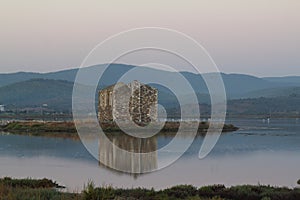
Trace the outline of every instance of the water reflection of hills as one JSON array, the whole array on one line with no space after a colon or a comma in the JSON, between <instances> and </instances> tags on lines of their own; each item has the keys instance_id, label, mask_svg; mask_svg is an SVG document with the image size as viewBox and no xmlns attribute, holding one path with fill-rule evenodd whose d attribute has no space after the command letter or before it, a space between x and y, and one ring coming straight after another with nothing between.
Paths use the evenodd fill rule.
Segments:
<instances>
[{"instance_id":1,"label":"water reflection of hills","mask_svg":"<svg viewBox=\"0 0 300 200\"><path fill-rule=\"evenodd\" d=\"M104 165L106 167L120 171L137 174L142 173L149 172L157 169L158 164L157 163L157 137L145 138L137 138L123 134L119 135L108 135L107 138L112 142L110 143L104 136L100 136L99 141L99 155L100 165Z\"/></svg>"}]
</instances>

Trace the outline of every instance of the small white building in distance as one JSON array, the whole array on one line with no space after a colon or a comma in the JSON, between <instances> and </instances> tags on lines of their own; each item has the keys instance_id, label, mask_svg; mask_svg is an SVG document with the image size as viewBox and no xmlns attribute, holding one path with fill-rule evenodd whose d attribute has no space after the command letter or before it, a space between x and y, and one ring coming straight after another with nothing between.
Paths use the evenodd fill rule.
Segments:
<instances>
[{"instance_id":1,"label":"small white building in distance","mask_svg":"<svg viewBox=\"0 0 300 200\"><path fill-rule=\"evenodd\" d=\"M4 112L5 110L5 106L4 105L0 105L0 112Z\"/></svg>"}]
</instances>

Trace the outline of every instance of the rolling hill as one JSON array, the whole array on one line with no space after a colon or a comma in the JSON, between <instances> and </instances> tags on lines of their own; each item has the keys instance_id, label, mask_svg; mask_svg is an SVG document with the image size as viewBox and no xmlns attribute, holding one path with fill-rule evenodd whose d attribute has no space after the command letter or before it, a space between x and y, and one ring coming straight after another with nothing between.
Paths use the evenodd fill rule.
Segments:
<instances>
[{"instance_id":1,"label":"rolling hill","mask_svg":"<svg viewBox=\"0 0 300 200\"><path fill-rule=\"evenodd\" d=\"M30 107L38 107L44 104L48 104L49 108L57 110L66 111L71 111L73 83L71 82L59 80L31 79L33 80L29 80L11 84L11 85L4 86L0 88L0 103L7 105L13 105L19 108Z\"/></svg>"},{"instance_id":2,"label":"rolling hill","mask_svg":"<svg viewBox=\"0 0 300 200\"><path fill-rule=\"evenodd\" d=\"M221 73L224 83L228 99L228 111L231 113L265 113L270 109L276 112L299 112L300 92L300 77L283 77L261 78L240 74L227 74ZM72 95L73 85L78 69L72 69L63 71L48 73L28 73L24 72L8 74L0 74L0 104L8 105L12 105L19 108L34 107L39 107L44 104L47 104L49 109L60 111L66 111L70 112L72 108ZM195 91L203 111L204 109L207 113L209 109L210 97L203 78L215 79L216 74L210 73L201 75L188 72L180 72L189 82ZM178 74L168 71L164 71L142 67L138 67L141 71L140 78L155 77L158 79L163 79L169 82L174 82L184 102L188 102L191 94L186 89L186 87L178 83L176 78ZM115 83L122 75L130 70L135 68L135 66L118 64L113 64L104 72L104 76L99 82L98 89ZM175 95L168 88L153 83L152 86L156 87L159 91L159 103L171 111L178 108L178 102ZM103 65L87 67L83 70L89 74L94 74L103 69ZM128 80L135 78L129 76Z\"/></svg>"},{"instance_id":3,"label":"rolling hill","mask_svg":"<svg viewBox=\"0 0 300 200\"><path fill-rule=\"evenodd\" d=\"M222 73L222 75L228 98L233 99L247 97L248 94L255 91L277 88L290 87L300 87L300 77L266 78L262 78L241 74L226 74ZM44 79L63 80L71 82L74 82L78 69L71 69L56 72L46 73L28 73L24 72L8 74L0 74L0 87L9 85L15 83L32 79ZM136 68L136 66L120 64L112 64L105 72L103 77L100 81L100 85L107 86L115 83L125 73L132 69ZM190 83L196 93L203 94L208 94L208 90L202 76L210 78L214 78L215 74L211 73L201 75L188 72L180 72ZM173 72L143 67L137 67L141 69L140 77L142 79L148 76L156 77L159 79L163 79L172 82L176 81L177 75ZM90 74L94 74L103 68L104 65L98 65L83 69L84 72L89 72ZM182 85L178 85L178 90L181 91L181 95L186 95L186 89Z\"/></svg>"},{"instance_id":4,"label":"rolling hill","mask_svg":"<svg viewBox=\"0 0 300 200\"><path fill-rule=\"evenodd\" d=\"M281 97L296 96L300 96L300 87L279 87L277 88L272 88L268 89L258 90L244 94L243 96L242 94L242 98L258 98L263 97L268 98Z\"/></svg>"},{"instance_id":5,"label":"rolling hill","mask_svg":"<svg viewBox=\"0 0 300 200\"><path fill-rule=\"evenodd\" d=\"M34 79L17 83L6 86L0 87L0 104L11 105L20 108L38 108L47 103L49 109L57 111L71 112L72 106L72 97L73 83L68 81L43 79ZM270 97L264 98L266 97L229 100L228 103L228 115L267 115L271 112L277 114L294 114L300 114L300 97L299 88L295 88L294 90L289 90L282 88L282 90L275 90L277 89L266 90L270 92ZM179 116L179 106L175 96L170 93L167 89L162 89L159 93L159 103L165 107L170 116ZM198 93L197 95L198 99L201 99L201 111L202 115L208 116L210 111L209 100L209 96L206 94L202 94ZM196 107L192 105L184 105L183 109L191 115ZM190 98L188 94L184 96L182 96L183 100ZM262 90L261 94L267 95L266 91ZM283 94L276 97L272 94ZM291 96L290 92L293 92Z\"/></svg>"},{"instance_id":6,"label":"rolling hill","mask_svg":"<svg viewBox=\"0 0 300 200\"><path fill-rule=\"evenodd\" d=\"M295 83L299 85L300 85L300 77L298 76L288 76L284 77L266 77L262 79L273 82L288 83Z\"/></svg>"}]
</instances>

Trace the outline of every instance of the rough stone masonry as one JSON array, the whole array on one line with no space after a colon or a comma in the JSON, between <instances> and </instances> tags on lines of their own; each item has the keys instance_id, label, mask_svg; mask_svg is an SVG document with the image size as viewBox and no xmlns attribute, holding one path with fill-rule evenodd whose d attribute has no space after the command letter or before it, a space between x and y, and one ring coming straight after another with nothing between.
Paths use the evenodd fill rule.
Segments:
<instances>
[{"instance_id":1,"label":"rough stone masonry","mask_svg":"<svg viewBox=\"0 0 300 200\"><path fill-rule=\"evenodd\" d=\"M128 84L125 84L121 82L110 86L99 91L98 113L98 117L101 122L110 122L118 120L126 122L126 121L130 120L138 124L146 124L152 121L157 121L158 90L148 85L140 83L140 82L136 80Z\"/></svg>"}]
</instances>

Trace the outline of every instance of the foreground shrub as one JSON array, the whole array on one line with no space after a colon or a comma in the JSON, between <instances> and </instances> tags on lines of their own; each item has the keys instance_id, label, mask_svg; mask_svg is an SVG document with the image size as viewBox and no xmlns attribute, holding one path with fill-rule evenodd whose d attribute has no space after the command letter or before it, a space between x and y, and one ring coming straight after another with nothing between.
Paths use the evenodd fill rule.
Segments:
<instances>
[{"instance_id":1,"label":"foreground shrub","mask_svg":"<svg viewBox=\"0 0 300 200\"><path fill-rule=\"evenodd\" d=\"M85 188L83 192L83 199L86 200L91 200L108 199L114 199L115 195L115 190L110 186L106 187L96 188L95 187L94 183L90 181Z\"/></svg>"},{"instance_id":2,"label":"foreground shrub","mask_svg":"<svg viewBox=\"0 0 300 200\"><path fill-rule=\"evenodd\" d=\"M169 197L174 197L180 199L184 199L184 198L196 196L198 192L196 187L195 187L191 185L181 185L166 189L162 192L164 193Z\"/></svg>"},{"instance_id":3,"label":"foreground shrub","mask_svg":"<svg viewBox=\"0 0 300 200\"><path fill-rule=\"evenodd\" d=\"M51 180L45 178L43 179L34 180L32 179L14 179L7 177L0 179L0 184L2 184L4 186L12 188L50 188L64 188L64 187L59 185Z\"/></svg>"}]
</instances>

